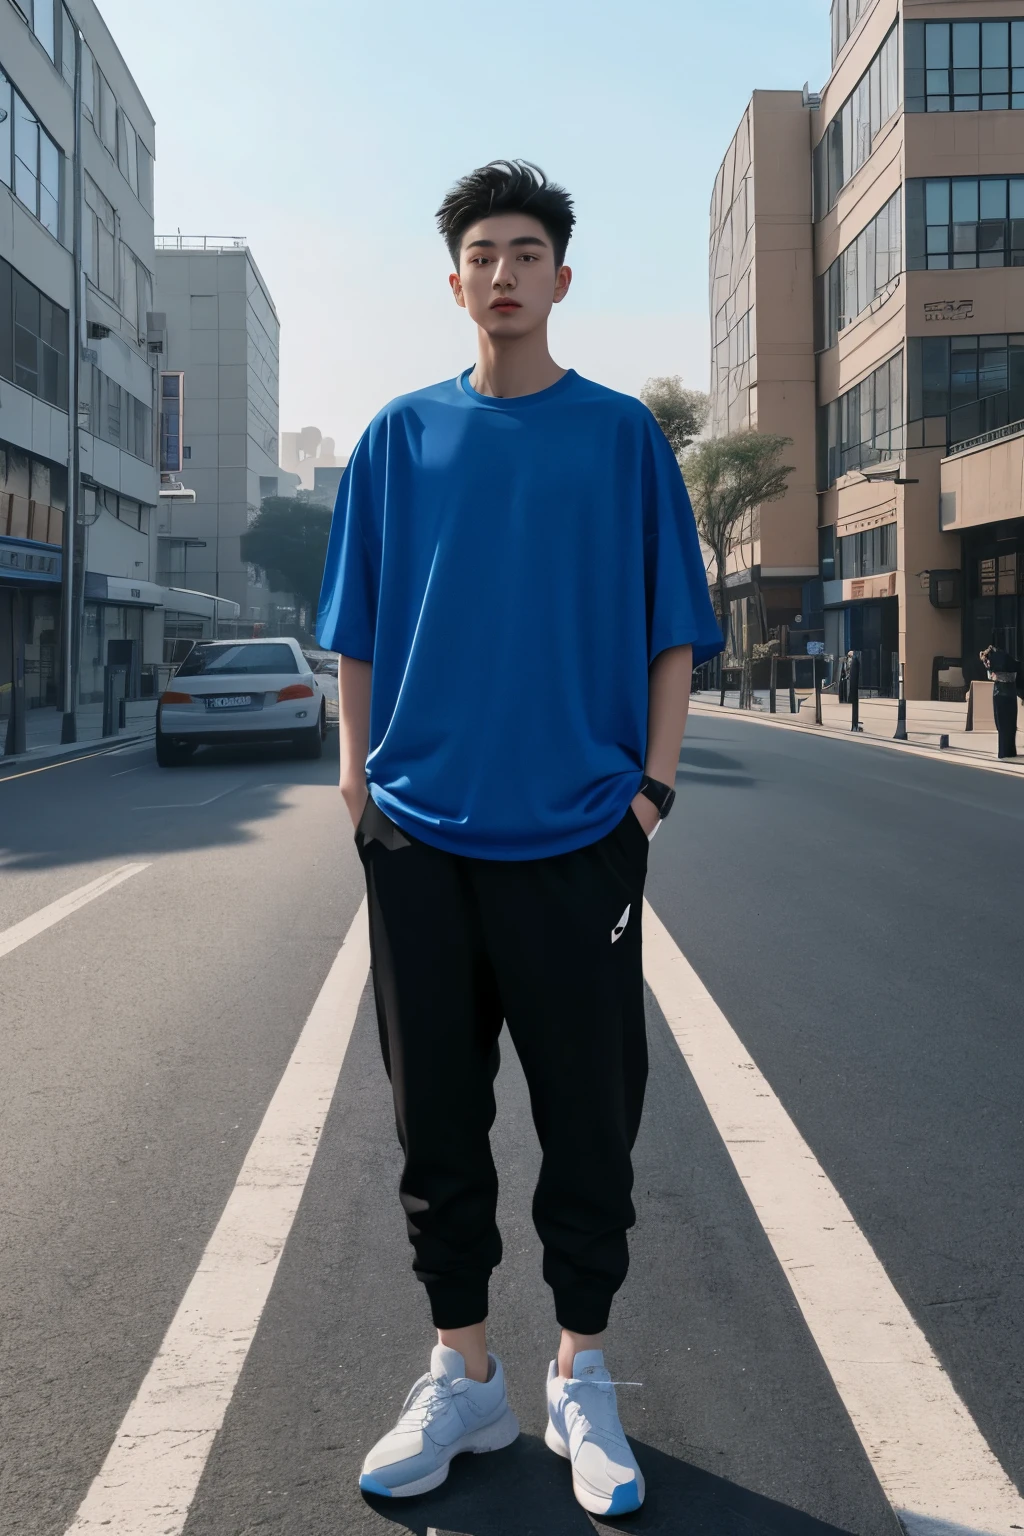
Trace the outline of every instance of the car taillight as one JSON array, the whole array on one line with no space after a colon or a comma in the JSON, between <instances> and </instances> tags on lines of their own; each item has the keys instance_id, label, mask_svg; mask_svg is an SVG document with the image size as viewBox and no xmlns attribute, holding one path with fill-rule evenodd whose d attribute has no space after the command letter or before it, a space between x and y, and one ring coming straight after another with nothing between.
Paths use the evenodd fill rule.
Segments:
<instances>
[{"instance_id":1,"label":"car taillight","mask_svg":"<svg viewBox=\"0 0 1024 1536\"><path fill-rule=\"evenodd\" d=\"M160 698L160 702L164 704L185 704L193 702L192 696L184 692L170 691L164 691Z\"/></svg>"},{"instance_id":2,"label":"car taillight","mask_svg":"<svg viewBox=\"0 0 1024 1536\"><path fill-rule=\"evenodd\" d=\"M288 686L278 692L277 702L284 702L297 699L310 698L314 697L314 690L308 685L301 683Z\"/></svg>"}]
</instances>

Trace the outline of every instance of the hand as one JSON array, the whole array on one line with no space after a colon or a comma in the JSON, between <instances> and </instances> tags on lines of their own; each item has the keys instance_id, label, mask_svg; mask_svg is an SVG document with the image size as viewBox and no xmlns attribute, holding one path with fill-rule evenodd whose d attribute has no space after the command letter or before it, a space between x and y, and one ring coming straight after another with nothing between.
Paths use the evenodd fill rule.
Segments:
<instances>
[{"instance_id":1,"label":"hand","mask_svg":"<svg viewBox=\"0 0 1024 1536\"><path fill-rule=\"evenodd\" d=\"M660 819L657 807L645 796L638 793L631 802L631 808L646 835L650 838Z\"/></svg>"},{"instance_id":2,"label":"hand","mask_svg":"<svg viewBox=\"0 0 1024 1536\"><path fill-rule=\"evenodd\" d=\"M357 827L365 808L368 797L368 790L364 776L357 782L348 782L344 780L340 783L340 791L354 828Z\"/></svg>"}]
</instances>

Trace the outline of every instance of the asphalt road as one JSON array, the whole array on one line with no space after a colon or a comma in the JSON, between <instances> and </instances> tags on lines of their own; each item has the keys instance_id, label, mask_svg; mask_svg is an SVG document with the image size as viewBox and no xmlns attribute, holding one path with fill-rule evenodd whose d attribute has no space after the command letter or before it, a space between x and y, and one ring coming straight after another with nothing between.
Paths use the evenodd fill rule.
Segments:
<instances>
[{"instance_id":1,"label":"asphalt road","mask_svg":"<svg viewBox=\"0 0 1024 1536\"><path fill-rule=\"evenodd\" d=\"M149 866L0 958L0 1532L63 1536L97 1473L198 1265L301 1030L362 897L360 872L337 798L334 737L321 764L268 753L208 754L183 771L158 771L146 746L0 782L0 935L62 896L129 862ZM1024 1066L1019 924L1024 790L998 775L733 719L694 718L681 759L679 806L653 846L648 898L756 1061L844 1200L1007 1473L1024 1485ZM463 1536L567 1536L595 1529L572 1499L564 1465L543 1448L544 1374L556 1339L528 1207L537 1161L524 1084L511 1047L504 1048L495 1142L506 1256L492 1287L492 1347L503 1357L524 1435L500 1456L461 1459L438 1494L382 1507L356 1489L359 1462L424 1367L431 1336L395 1196L399 1162L369 996L365 994L318 1151L266 1307L188 1516L184 1536L454 1531ZM608 1350L614 1373L644 1386L619 1392L622 1415L648 1479L648 1503L629 1530L731 1536L895 1536L899 1527L708 1110L652 997L648 1001L653 1074L636 1159L638 1216L631 1277L615 1308Z\"/></svg>"}]
</instances>

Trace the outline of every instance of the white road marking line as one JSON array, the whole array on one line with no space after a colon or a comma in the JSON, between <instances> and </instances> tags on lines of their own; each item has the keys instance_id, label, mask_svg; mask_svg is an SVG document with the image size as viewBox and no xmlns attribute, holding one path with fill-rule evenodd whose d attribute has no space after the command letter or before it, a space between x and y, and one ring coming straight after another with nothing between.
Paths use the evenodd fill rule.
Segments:
<instances>
[{"instance_id":1,"label":"white road marking line","mask_svg":"<svg viewBox=\"0 0 1024 1536\"><path fill-rule=\"evenodd\" d=\"M236 785L200 802L174 803L151 805L142 805L133 807L134 810L172 809L187 809L203 807L213 803L244 786Z\"/></svg>"},{"instance_id":2,"label":"white road marking line","mask_svg":"<svg viewBox=\"0 0 1024 1536\"><path fill-rule=\"evenodd\" d=\"M138 765L137 767L126 770L121 770L109 776L112 778L122 776L144 770L142 769L147 765Z\"/></svg>"},{"instance_id":3,"label":"white road marking line","mask_svg":"<svg viewBox=\"0 0 1024 1536\"><path fill-rule=\"evenodd\" d=\"M56 900L32 915L0 933L0 957L4 956L103 894L150 866L148 862L123 865Z\"/></svg>"},{"instance_id":4,"label":"white road marking line","mask_svg":"<svg viewBox=\"0 0 1024 1536\"><path fill-rule=\"evenodd\" d=\"M742 1043L649 904L644 905L644 972L791 1286L807 1324L888 1499L909 1536L1005 1536L1024 1527L1024 1500L999 1464L851 1214Z\"/></svg>"},{"instance_id":5,"label":"white road marking line","mask_svg":"<svg viewBox=\"0 0 1024 1536\"><path fill-rule=\"evenodd\" d=\"M248 1153L230 1197L158 1353L120 1427L112 1447L68 1531L68 1536L178 1536L185 1524L199 1481L252 1343L309 1174L342 1067L369 970L368 924L364 900L320 991Z\"/></svg>"}]
</instances>

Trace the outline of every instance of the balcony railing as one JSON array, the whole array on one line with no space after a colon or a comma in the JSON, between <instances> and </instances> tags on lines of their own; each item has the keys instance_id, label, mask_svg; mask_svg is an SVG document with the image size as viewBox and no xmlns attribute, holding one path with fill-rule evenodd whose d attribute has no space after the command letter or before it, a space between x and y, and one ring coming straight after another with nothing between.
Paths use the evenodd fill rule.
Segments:
<instances>
[{"instance_id":1,"label":"balcony railing","mask_svg":"<svg viewBox=\"0 0 1024 1536\"><path fill-rule=\"evenodd\" d=\"M1019 420L995 428L965 440L955 443L949 450L949 456L957 455L972 449L1010 437L1024 432L1024 420Z\"/></svg>"},{"instance_id":2,"label":"balcony railing","mask_svg":"<svg viewBox=\"0 0 1024 1536\"><path fill-rule=\"evenodd\" d=\"M155 237L156 250L172 250L201 252L208 251L215 252L246 249L248 242L245 236L191 236L176 234Z\"/></svg>"}]
</instances>

